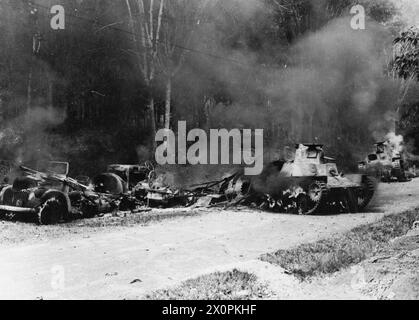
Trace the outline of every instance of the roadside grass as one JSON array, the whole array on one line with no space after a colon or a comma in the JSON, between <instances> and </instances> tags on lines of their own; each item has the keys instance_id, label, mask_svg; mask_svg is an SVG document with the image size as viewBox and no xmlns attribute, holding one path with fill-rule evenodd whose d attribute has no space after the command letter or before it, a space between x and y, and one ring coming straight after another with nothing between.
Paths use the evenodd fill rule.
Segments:
<instances>
[{"instance_id":1,"label":"roadside grass","mask_svg":"<svg viewBox=\"0 0 419 320\"><path fill-rule=\"evenodd\" d=\"M173 288L157 290L146 296L145 299L158 300L244 300L265 298L271 294L267 284L261 283L254 274L248 273L233 269L232 271L222 272L217 272L201 276L195 279L188 280Z\"/></svg>"},{"instance_id":2,"label":"roadside grass","mask_svg":"<svg viewBox=\"0 0 419 320\"><path fill-rule=\"evenodd\" d=\"M345 233L312 243L302 244L294 248L285 250L281 250L261 256L261 260L280 266L293 274L302 280L306 280L311 277L320 275L333 273L347 267L358 263L377 254L387 247L388 242L392 239L406 234L415 221L419 220L419 208L401 213L387 216L377 222L357 227Z\"/></svg>"}]
</instances>

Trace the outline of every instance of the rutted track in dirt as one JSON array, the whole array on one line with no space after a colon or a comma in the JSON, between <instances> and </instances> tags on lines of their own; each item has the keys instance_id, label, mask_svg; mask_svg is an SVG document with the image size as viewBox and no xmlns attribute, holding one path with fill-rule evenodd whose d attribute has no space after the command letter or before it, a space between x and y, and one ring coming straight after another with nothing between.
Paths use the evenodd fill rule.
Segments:
<instances>
[{"instance_id":1,"label":"rutted track in dirt","mask_svg":"<svg viewBox=\"0 0 419 320\"><path fill-rule=\"evenodd\" d=\"M380 185L379 193L370 207L371 212L355 214L320 216L299 216L275 214L248 210L238 211L216 211L197 216L163 221L144 226L109 228L89 235L83 234L74 234L44 242L31 243L27 241L13 246L0 246L0 298L46 298L91 299L134 298L141 297L147 291L174 284L220 266L244 262L255 259L261 254L278 249L291 247L303 242L315 241L337 232L344 232L356 226L378 220L384 215L403 211L412 208L419 207L419 178L409 183Z\"/></svg>"}]
</instances>

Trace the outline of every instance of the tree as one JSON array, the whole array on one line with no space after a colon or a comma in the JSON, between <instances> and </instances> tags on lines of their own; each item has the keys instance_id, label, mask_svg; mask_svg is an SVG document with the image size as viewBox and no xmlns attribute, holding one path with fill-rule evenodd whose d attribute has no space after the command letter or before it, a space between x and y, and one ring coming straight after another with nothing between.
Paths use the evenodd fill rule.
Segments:
<instances>
[{"instance_id":1,"label":"tree","mask_svg":"<svg viewBox=\"0 0 419 320\"><path fill-rule=\"evenodd\" d=\"M167 3L165 11L163 15L162 30L161 49L158 51L159 65L165 78L165 119L164 128L170 129L172 89L172 81L183 66L191 41L196 30L200 24L200 19L204 10L208 0L172 0Z\"/></svg>"},{"instance_id":2,"label":"tree","mask_svg":"<svg viewBox=\"0 0 419 320\"><path fill-rule=\"evenodd\" d=\"M401 33L394 41L394 49L395 53L394 62L394 69L399 77L406 80L412 78L419 81L419 29L414 27Z\"/></svg>"},{"instance_id":3,"label":"tree","mask_svg":"<svg viewBox=\"0 0 419 320\"><path fill-rule=\"evenodd\" d=\"M419 79L419 28L410 28L399 35L394 41L394 61L392 70L394 77L399 77L401 80L398 100L395 108L397 127L402 112L401 108L405 104L405 100L411 88ZM403 113L407 113L404 110Z\"/></svg>"},{"instance_id":4,"label":"tree","mask_svg":"<svg viewBox=\"0 0 419 320\"><path fill-rule=\"evenodd\" d=\"M150 112L152 148L154 153L156 146L155 138L156 128L156 122L155 99L153 92L153 83L155 79L157 68L158 51L160 47L160 42L163 12L165 5L165 0L140 0L136 1L126 0L126 4L130 21L131 32L133 41L135 45L134 52L137 58L137 65L141 72L145 83L150 94L148 106Z\"/></svg>"}]
</instances>

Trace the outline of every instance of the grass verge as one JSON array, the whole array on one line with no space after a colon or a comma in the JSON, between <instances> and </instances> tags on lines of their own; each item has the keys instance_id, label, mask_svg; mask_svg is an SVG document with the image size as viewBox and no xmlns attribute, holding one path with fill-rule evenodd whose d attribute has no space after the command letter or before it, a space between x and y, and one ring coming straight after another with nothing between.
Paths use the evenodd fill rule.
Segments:
<instances>
[{"instance_id":1,"label":"grass verge","mask_svg":"<svg viewBox=\"0 0 419 320\"><path fill-rule=\"evenodd\" d=\"M146 296L146 299L159 300L237 300L260 299L271 295L267 285L260 282L254 274L240 271L233 269L232 271L222 272L217 272L199 277L195 279L191 279L184 282L178 286L170 289L166 289L158 290Z\"/></svg>"},{"instance_id":2,"label":"grass verge","mask_svg":"<svg viewBox=\"0 0 419 320\"><path fill-rule=\"evenodd\" d=\"M374 256L387 246L389 240L406 234L411 227L413 223L419 219L419 210L413 210L402 213L387 216L377 222L357 227L343 234L339 235L312 243L303 244L291 249L283 250L279 250L273 253L263 255L260 259L273 264L278 265L287 270L299 278L303 280L313 276L333 273L351 265L356 264L367 258Z\"/></svg>"}]
</instances>

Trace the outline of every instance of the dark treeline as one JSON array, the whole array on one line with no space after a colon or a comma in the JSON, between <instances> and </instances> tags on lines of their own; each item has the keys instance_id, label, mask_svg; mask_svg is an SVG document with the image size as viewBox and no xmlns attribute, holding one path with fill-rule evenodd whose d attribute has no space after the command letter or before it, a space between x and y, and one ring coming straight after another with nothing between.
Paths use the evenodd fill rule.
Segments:
<instances>
[{"instance_id":1,"label":"dark treeline","mask_svg":"<svg viewBox=\"0 0 419 320\"><path fill-rule=\"evenodd\" d=\"M392 59L391 42L402 28L394 17L398 14L390 1L308 0L293 1L289 0L89 0L2 0L0 4L0 34L2 46L0 50L0 151L2 159L29 161L40 158L71 160L74 173L95 173L111 162L138 162L152 157L154 134L160 128L176 127L177 120L187 120L188 126L208 129L213 127L264 128L267 143L273 150L301 140L325 142L337 157L348 160L348 153L361 153L376 139L382 138L392 129L387 125L395 117L391 112L397 103L393 96L399 85L387 59ZM350 6L361 2L365 7L371 27L361 35L350 32ZM60 3L65 9L65 30L53 30L50 25L51 18L50 7ZM371 119L379 115L372 126Z\"/></svg>"}]
</instances>

